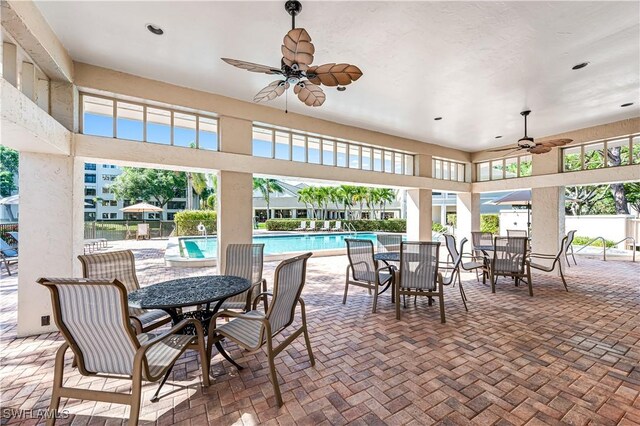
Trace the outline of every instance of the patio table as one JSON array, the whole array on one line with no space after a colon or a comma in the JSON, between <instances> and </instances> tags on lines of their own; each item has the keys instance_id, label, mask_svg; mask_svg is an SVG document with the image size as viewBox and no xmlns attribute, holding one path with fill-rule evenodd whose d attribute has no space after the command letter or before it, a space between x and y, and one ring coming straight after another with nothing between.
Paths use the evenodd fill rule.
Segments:
<instances>
[{"instance_id":1,"label":"patio table","mask_svg":"<svg viewBox=\"0 0 640 426\"><path fill-rule=\"evenodd\" d=\"M386 263L389 262L399 262L400 260L400 252L380 252L382 253L378 253L374 254L374 259L377 261L382 261Z\"/></svg>"},{"instance_id":2,"label":"patio table","mask_svg":"<svg viewBox=\"0 0 640 426\"><path fill-rule=\"evenodd\" d=\"M129 293L128 298L128 305L133 308L148 309L161 309L168 313L171 317L174 326L185 318L193 318L199 320L202 324L205 336L207 335L209 323L212 317L219 309L224 301L228 298L249 290L251 284L249 280L241 277L228 275L211 275L182 278L162 282L138 289ZM165 375L151 401L157 403L160 390L168 378L171 368ZM200 309L193 311L181 312L182 307L207 305L205 310ZM195 334L195 327L188 326L181 331L186 334ZM219 349L221 356L238 366L223 349ZM212 302L216 302L212 310L210 309Z\"/></svg>"}]
</instances>

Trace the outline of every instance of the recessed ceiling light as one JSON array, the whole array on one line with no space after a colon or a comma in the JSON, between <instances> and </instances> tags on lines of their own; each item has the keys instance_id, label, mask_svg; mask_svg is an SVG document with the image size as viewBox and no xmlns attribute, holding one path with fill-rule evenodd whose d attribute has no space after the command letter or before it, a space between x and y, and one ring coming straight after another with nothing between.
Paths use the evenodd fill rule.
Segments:
<instances>
[{"instance_id":1,"label":"recessed ceiling light","mask_svg":"<svg viewBox=\"0 0 640 426\"><path fill-rule=\"evenodd\" d=\"M589 65L589 62L582 62L584 63L580 63L572 67L572 70L576 70L584 68L588 65Z\"/></svg>"},{"instance_id":2,"label":"recessed ceiling light","mask_svg":"<svg viewBox=\"0 0 640 426\"><path fill-rule=\"evenodd\" d=\"M159 26L152 24L147 24L146 27L150 32L156 35L163 35L164 33L164 31Z\"/></svg>"},{"instance_id":3,"label":"recessed ceiling light","mask_svg":"<svg viewBox=\"0 0 640 426\"><path fill-rule=\"evenodd\" d=\"M495 137L495 139L499 139L503 137L500 135L499 135Z\"/></svg>"},{"instance_id":4,"label":"recessed ceiling light","mask_svg":"<svg viewBox=\"0 0 640 426\"><path fill-rule=\"evenodd\" d=\"M633 102L628 102L630 103L625 103L619 106L623 107L627 107L630 106L634 104Z\"/></svg>"},{"instance_id":5,"label":"recessed ceiling light","mask_svg":"<svg viewBox=\"0 0 640 426\"><path fill-rule=\"evenodd\" d=\"M437 121L442 120L442 117L435 117L434 120Z\"/></svg>"},{"instance_id":6,"label":"recessed ceiling light","mask_svg":"<svg viewBox=\"0 0 640 426\"><path fill-rule=\"evenodd\" d=\"M346 87L342 86L338 86L337 89L337 90L342 92L346 90Z\"/></svg>"}]
</instances>

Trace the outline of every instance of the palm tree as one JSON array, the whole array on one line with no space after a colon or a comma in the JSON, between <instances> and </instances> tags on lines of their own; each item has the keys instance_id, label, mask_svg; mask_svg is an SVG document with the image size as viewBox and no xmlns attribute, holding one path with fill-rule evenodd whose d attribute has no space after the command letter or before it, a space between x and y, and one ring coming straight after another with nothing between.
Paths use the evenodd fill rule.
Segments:
<instances>
[{"instance_id":1,"label":"palm tree","mask_svg":"<svg viewBox=\"0 0 640 426\"><path fill-rule=\"evenodd\" d=\"M347 211L348 209L350 219L353 219L353 215L352 208L354 200L354 197L357 191L357 187L349 185L341 185L339 188L339 194L343 203L345 207L345 220L347 217Z\"/></svg>"},{"instance_id":2,"label":"palm tree","mask_svg":"<svg viewBox=\"0 0 640 426\"><path fill-rule=\"evenodd\" d=\"M372 218L376 220L376 205L381 202L381 193L382 189L376 188L369 188L368 191L367 206L372 212Z\"/></svg>"},{"instance_id":3,"label":"palm tree","mask_svg":"<svg viewBox=\"0 0 640 426\"><path fill-rule=\"evenodd\" d=\"M284 189L281 185L279 181L275 179L265 178L253 178L253 189L260 191L266 203L267 213L267 219L271 218L270 217L270 193L283 193Z\"/></svg>"},{"instance_id":4,"label":"palm tree","mask_svg":"<svg viewBox=\"0 0 640 426\"><path fill-rule=\"evenodd\" d=\"M359 204L359 219L362 219L363 206L366 201L367 203L368 195L368 189L364 187L358 186L357 186L354 193L352 198L354 202L358 202Z\"/></svg>"},{"instance_id":5,"label":"palm tree","mask_svg":"<svg viewBox=\"0 0 640 426\"><path fill-rule=\"evenodd\" d=\"M314 201L313 192L313 187L307 187L300 189L298 192L298 201L304 203L307 210L308 212L309 210L309 205L311 205L312 209L311 208L312 212L311 218L314 218L313 211L313 205Z\"/></svg>"},{"instance_id":6,"label":"palm tree","mask_svg":"<svg viewBox=\"0 0 640 426\"><path fill-rule=\"evenodd\" d=\"M315 191L315 198L318 204L322 211L322 219L327 219L327 214L329 198L330 191L328 187L316 187L314 193Z\"/></svg>"},{"instance_id":7,"label":"palm tree","mask_svg":"<svg viewBox=\"0 0 640 426\"><path fill-rule=\"evenodd\" d=\"M208 188L207 177L204 173L195 173L189 172L189 179L191 183L192 190L197 196L197 205L200 206L203 195Z\"/></svg>"},{"instance_id":8,"label":"palm tree","mask_svg":"<svg viewBox=\"0 0 640 426\"><path fill-rule=\"evenodd\" d=\"M340 188L336 187L329 187L328 190L328 200L334 204L337 211L339 208L339 203L341 202L342 198L341 192Z\"/></svg>"},{"instance_id":9,"label":"palm tree","mask_svg":"<svg viewBox=\"0 0 640 426\"><path fill-rule=\"evenodd\" d=\"M397 194L395 190L388 188L383 188L379 190L379 198L380 202L382 205L382 214L384 217L385 213L386 205L388 203L392 203L396 200Z\"/></svg>"}]
</instances>

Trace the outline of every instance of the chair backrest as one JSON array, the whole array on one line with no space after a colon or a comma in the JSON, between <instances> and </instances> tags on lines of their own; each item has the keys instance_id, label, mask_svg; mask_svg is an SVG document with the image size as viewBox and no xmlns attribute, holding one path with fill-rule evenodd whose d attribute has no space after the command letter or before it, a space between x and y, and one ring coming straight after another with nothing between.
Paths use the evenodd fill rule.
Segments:
<instances>
[{"instance_id":1,"label":"chair backrest","mask_svg":"<svg viewBox=\"0 0 640 426\"><path fill-rule=\"evenodd\" d=\"M227 247L226 257L225 274L237 276L250 280L251 283L254 284L262 280L263 266L263 260L264 244L229 244Z\"/></svg>"},{"instance_id":2,"label":"chair backrest","mask_svg":"<svg viewBox=\"0 0 640 426\"><path fill-rule=\"evenodd\" d=\"M374 251L373 242L369 240L355 239L346 239L348 259L352 269L353 276L354 280L371 281L375 279L376 265L374 258Z\"/></svg>"},{"instance_id":3,"label":"chair backrest","mask_svg":"<svg viewBox=\"0 0 640 426\"><path fill-rule=\"evenodd\" d=\"M1 249L3 255L7 257L14 257L18 256L18 252L14 248L1 238L0 239L0 251Z\"/></svg>"},{"instance_id":4,"label":"chair backrest","mask_svg":"<svg viewBox=\"0 0 640 426\"><path fill-rule=\"evenodd\" d=\"M476 231L472 231L472 241L474 249L478 246L491 246L493 243L493 236L491 233L487 232Z\"/></svg>"},{"instance_id":5,"label":"chair backrest","mask_svg":"<svg viewBox=\"0 0 640 426\"><path fill-rule=\"evenodd\" d=\"M327 229L330 228L330 221L324 221L323 228Z\"/></svg>"},{"instance_id":6,"label":"chair backrest","mask_svg":"<svg viewBox=\"0 0 640 426\"><path fill-rule=\"evenodd\" d=\"M300 224L300 228L306 228L306 221L301 221Z\"/></svg>"},{"instance_id":7,"label":"chair backrest","mask_svg":"<svg viewBox=\"0 0 640 426\"><path fill-rule=\"evenodd\" d=\"M528 234L526 230L507 230L507 236L512 237L528 237Z\"/></svg>"},{"instance_id":8,"label":"chair backrest","mask_svg":"<svg viewBox=\"0 0 640 426\"><path fill-rule=\"evenodd\" d=\"M316 221L310 221L309 228L315 228L316 224Z\"/></svg>"},{"instance_id":9,"label":"chair backrest","mask_svg":"<svg viewBox=\"0 0 640 426\"><path fill-rule=\"evenodd\" d=\"M492 271L497 274L503 273L523 274L525 265L528 240L526 237L495 237L494 242L494 256L492 260Z\"/></svg>"},{"instance_id":10,"label":"chair backrest","mask_svg":"<svg viewBox=\"0 0 640 426\"><path fill-rule=\"evenodd\" d=\"M571 230L567 233L566 237L566 241L564 245L563 246L565 251L569 249L572 244L573 241L575 236L576 230ZM563 241L565 241L564 238Z\"/></svg>"},{"instance_id":11,"label":"chair backrest","mask_svg":"<svg viewBox=\"0 0 640 426\"><path fill-rule=\"evenodd\" d=\"M400 254L400 278L399 287L404 288L417 289L433 291L437 289L437 284L439 253L440 242L402 242Z\"/></svg>"},{"instance_id":12,"label":"chair backrest","mask_svg":"<svg viewBox=\"0 0 640 426\"><path fill-rule=\"evenodd\" d=\"M266 316L271 326L272 334L275 334L292 323L294 318L295 308L297 304L304 286L306 277L306 268L307 260L312 256L311 252L282 261L277 267L274 274L274 282L273 297Z\"/></svg>"},{"instance_id":13,"label":"chair backrest","mask_svg":"<svg viewBox=\"0 0 640 426\"><path fill-rule=\"evenodd\" d=\"M336 229L341 229L341 221L336 221L334 227Z\"/></svg>"},{"instance_id":14,"label":"chair backrest","mask_svg":"<svg viewBox=\"0 0 640 426\"><path fill-rule=\"evenodd\" d=\"M451 258L453 263L455 264L460 256L460 255L456 246L456 242L454 236L450 234L444 234L443 236L445 240L445 245Z\"/></svg>"},{"instance_id":15,"label":"chair backrest","mask_svg":"<svg viewBox=\"0 0 640 426\"><path fill-rule=\"evenodd\" d=\"M399 252L402 241L402 235L386 234L377 234L377 244L379 252Z\"/></svg>"},{"instance_id":16,"label":"chair backrest","mask_svg":"<svg viewBox=\"0 0 640 426\"><path fill-rule=\"evenodd\" d=\"M149 235L149 224L147 223L142 223L137 225L137 234L140 235Z\"/></svg>"},{"instance_id":17,"label":"chair backrest","mask_svg":"<svg viewBox=\"0 0 640 426\"><path fill-rule=\"evenodd\" d=\"M95 373L132 375L134 357L139 344L130 326L127 305L127 292L123 284L116 280L54 279L40 278L38 283L48 288L52 294L53 313L55 322L67 342L75 354L81 373L86 374Z\"/></svg>"},{"instance_id":18,"label":"chair backrest","mask_svg":"<svg viewBox=\"0 0 640 426\"><path fill-rule=\"evenodd\" d=\"M83 277L95 280L111 280L116 279L123 284L128 292L139 289L139 283L137 279L135 268L135 260L132 250L116 251L96 254L82 255L78 256L83 268Z\"/></svg>"}]
</instances>

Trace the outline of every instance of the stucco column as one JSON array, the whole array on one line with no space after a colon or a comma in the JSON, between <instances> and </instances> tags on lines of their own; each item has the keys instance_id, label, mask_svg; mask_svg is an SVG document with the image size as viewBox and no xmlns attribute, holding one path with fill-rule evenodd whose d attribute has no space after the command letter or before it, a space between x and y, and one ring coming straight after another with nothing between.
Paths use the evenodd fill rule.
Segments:
<instances>
[{"instance_id":1,"label":"stucco column","mask_svg":"<svg viewBox=\"0 0 640 426\"><path fill-rule=\"evenodd\" d=\"M218 259L218 269L220 273L224 273L224 267L226 259L226 249L229 244L236 243L252 243L252 216L253 174L221 171L218 173L217 194L218 204L217 221Z\"/></svg>"},{"instance_id":2,"label":"stucco column","mask_svg":"<svg viewBox=\"0 0 640 426\"><path fill-rule=\"evenodd\" d=\"M18 284L18 318L17 331L18 337L56 331L53 319L49 291L35 282L39 277L69 277L80 276L80 265L76 257L83 250L83 177L84 171L83 162L66 156L21 152L19 157L20 213L19 220L20 242L20 256ZM50 326L41 326L42 316L50 316Z\"/></svg>"},{"instance_id":3,"label":"stucco column","mask_svg":"<svg viewBox=\"0 0 640 426\"><path fill-rule=\"evenodd\" d=\"M412 241L432 241L432 190L428 189L411 189L407 191L407 240Z\"/></svg>"},{"instance_id":4,"label":"stucco column","mask_svg":"<svg viewBox=\"0 0 640 426\"><path fill-rule=\"evenodd\" d=\"M531 216L532 226L531 235L532 251L538 253L551 254L555 255L560 250L560 244L565 233L564 187L545 187L532 189L532 211ZM545 263L541 259L535 259L539 263Z\"/></svg>"},{"instance_id":5,"label":"stucco column","mask_svg":"<svg viewBox=\"0 0 640 426\"><path fill-rule=\"evenodd\" d=\"M458 242L463 238L467 238L470 242L472 241L471 232L480 230L480 193L458 193L456 203L456 237Z\"/></svg>"}]
</instances>

